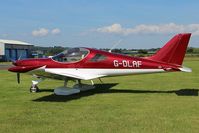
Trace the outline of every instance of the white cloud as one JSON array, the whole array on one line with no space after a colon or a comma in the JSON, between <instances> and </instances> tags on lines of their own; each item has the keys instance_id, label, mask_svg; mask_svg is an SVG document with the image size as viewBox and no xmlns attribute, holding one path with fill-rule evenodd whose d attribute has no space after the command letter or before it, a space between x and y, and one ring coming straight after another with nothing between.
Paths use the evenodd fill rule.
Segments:
<instances>
[{"instance_id":1,"label":"white cloud","mask_svg":"<svg viewBox=\"0 0 199 133\"><path fill-rule=\"evenodd\" d=\"M60 33L62 31L60 29L56 28L52 30L51 33L51 34L55 35Z\"/></svg>"},{"instance_id":2,"label":"white cloud","mask_svg":"<svg viewBox=\"0 0 199 133\"><path fill-rule=\"evenodd\" d=\"M49 35L51 32L52 35L56 35L62 32L61 31L61 30L57 28L51 30L44 28L39 28L41 29L34 30L32 31L32 35L35 37L43 37Z\"/></svg>"},{"instance_id":3,"label":"white cloud","mask_svg":"<svg viewBox=\"0 0 199 133\"><path fill-rule=\"evenodd\" d=\"M173 33L190 32L194 34L192 35L198 35L199 37L199 24L195 24L181 25L173 23L163 24L152 25L148 25L144 24L138 25L132 28L125 28L121 26L121 24L114 23L116 24L112 24L112 25L99 28L96 29L97 32L107 33L111 33L127 35L132 34L168 34Z\"/></svg>"},{"instance_id":4,"label":"white cloud","mask_svg":"<svg viewBox=\"0 0 199 133\"><path fill-rule=\"evenodd\" d=\"M36 37L40 37L47 36L49 32L49 30L45 28L40 28L40 29L32 31L32 35Z\"/></svg>"},{"instance_id":5,"label":"white cloud","mask_svg":"<svg viewBox=\"0 0 199 133\"><path fill-rule=\"evenodd\" d=\"M113 24L113 25L100 28L97 29L97 31L101 32L114 33L122 33L124 29L122 27L120 24Z\"/></svg>"}]
</instances>

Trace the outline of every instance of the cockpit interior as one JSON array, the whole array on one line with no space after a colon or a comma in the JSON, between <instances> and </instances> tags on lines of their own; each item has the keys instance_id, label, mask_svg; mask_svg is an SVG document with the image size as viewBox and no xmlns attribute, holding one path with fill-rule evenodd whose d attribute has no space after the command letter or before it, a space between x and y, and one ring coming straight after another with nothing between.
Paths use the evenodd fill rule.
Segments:
<instances>
[{"instance_id":1,"label":"cockpit interior","mask_svg":"<svg viewBox=\"0 0 199 133\"><path fill-rule=\"evenodd\" d=\"M88 55L89 51L88 49L82 48L71 48L69 49L68 49L52 57L52 59L58 62L67 62L65 63L77 62L83 59Z\"/></svg>"}]
</instances>

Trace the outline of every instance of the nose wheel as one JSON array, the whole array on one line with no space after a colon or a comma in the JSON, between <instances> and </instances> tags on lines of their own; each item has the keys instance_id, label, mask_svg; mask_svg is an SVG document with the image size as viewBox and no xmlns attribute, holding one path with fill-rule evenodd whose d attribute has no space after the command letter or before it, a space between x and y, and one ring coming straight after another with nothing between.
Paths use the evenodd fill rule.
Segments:
<instances>
[{"instance_id":1,"label":"nose wheel","mask_svg":"<svg viewBox=\"0 0 199 133\"><path fill-rule=\"evenodd\" d=\"M40 82L44 80L44 78L34 76L38 79L36 80L32 80L32 84L30 88L30 92L33 93L39 92L40 91L38 86L37 86Z\"/></svg>"},{"instance_id":2,"label":"nose wheel","mask_svg":"<svg viewBox=\"0 0 199 133\"><path fill-rule=\"evenodd\" d=\"M30 90L31 93L35 93L39 91L39 89L37 85L31 85Z\"/></svg>"}]
</instances>

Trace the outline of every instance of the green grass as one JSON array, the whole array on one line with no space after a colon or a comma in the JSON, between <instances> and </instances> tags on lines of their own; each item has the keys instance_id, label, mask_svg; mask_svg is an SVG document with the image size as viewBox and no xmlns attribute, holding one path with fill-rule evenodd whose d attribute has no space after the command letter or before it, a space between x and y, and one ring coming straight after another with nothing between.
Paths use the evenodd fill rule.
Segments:
<instances>
[{"instance_id":1,"label":"green grass","mask_svg":"<svg viewBox=\"0 0 199 133\"><path fill-rule=\"evenodd\" d=\"M38 86L44 91L37 93L29 93L29 89L32 77L25 74L21 75L21 83L19 86L16 82L16 75L1 69L0 74L0 132L4 133L15 132L19 133L26 132L43 132L92 132L135 132L152 132L150 133L159 132L173 132L178 133L187 132L185 133L193 132L197 133L199 130L199 99L198 95L199 87L199 59L187 59L184 64L186 66L192 68L193 72L191 73L174 73L152 74L105 78L103 80L105 85L97 85L97 89L70 96L57 96L53 95L53 88L63 85L63 82L54 80L47 79ZM95 79L96 84L100 82Z\"/></svg>"},{"instance_id":2,"label":"green grass","mask_svg":"<svg viewBox=\"0 0 199 133\"><path fill-rule=\"evenodd\" d=\"M0 62L0 64L3 64L8 65L13 63L10 62Z\"/></svg>"}]
</instances>

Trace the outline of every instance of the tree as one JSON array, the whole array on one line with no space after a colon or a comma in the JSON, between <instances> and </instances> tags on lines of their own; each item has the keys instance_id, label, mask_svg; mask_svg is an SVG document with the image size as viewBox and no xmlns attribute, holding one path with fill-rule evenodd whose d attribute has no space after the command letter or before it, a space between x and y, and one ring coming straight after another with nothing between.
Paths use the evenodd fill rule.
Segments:
<instances>
[{"instance_id":1,"label":"tree","mask_svg":"<svg viewBox=\"0 0 199 133\"><path fill-rule=\"evenodd\" d=\"M193 53L194 52L194 48L190 47L187 49L187 53Z\"/></svg>"},{"instance_id":2,"label":"tree","mask_svg":"<svg viewBox=\"0 0 199 133\"><path fill-rule=\"evenodd\" d=\"M147 54L149 52L147 50L141 49L139 51L138 49L138 54Z\"/></svg>"}]
</instances>

